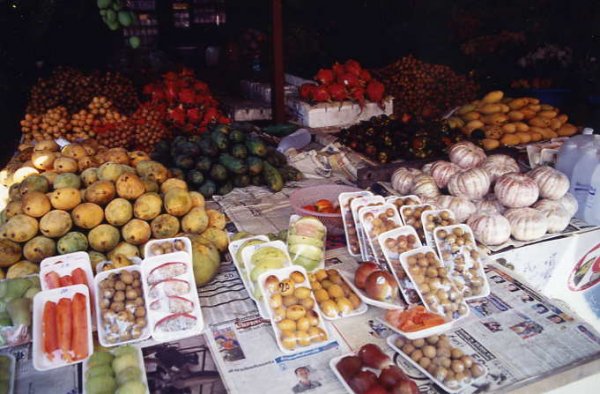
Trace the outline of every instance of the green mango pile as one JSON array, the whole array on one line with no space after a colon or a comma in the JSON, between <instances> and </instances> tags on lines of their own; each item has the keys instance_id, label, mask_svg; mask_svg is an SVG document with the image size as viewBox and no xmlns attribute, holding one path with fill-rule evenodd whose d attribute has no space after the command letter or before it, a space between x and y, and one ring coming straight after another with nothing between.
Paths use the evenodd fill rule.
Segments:
<instances>
[{"instance_id":1,"label":"green mango pile","mask_svg":"<svg viewBox=\"0 0 600 394\"><path fill-rule=\"evenodd\" d=\"M120 0L97 0L97 5L100 11L99 12L103 21L111 31L115 31L123 27L130 27L136 19L135 14L130 11L124 10ZM135 49L140 46L140 38L136 36L131 36L129 39L130 46Z\"/></svg>"}]
</instances>

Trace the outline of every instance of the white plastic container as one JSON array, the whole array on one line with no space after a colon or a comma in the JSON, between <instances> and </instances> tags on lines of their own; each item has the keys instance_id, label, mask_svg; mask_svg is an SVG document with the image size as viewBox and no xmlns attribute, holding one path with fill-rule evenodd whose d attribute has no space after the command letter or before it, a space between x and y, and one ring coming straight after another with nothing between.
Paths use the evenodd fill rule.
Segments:
<instances>
[{"instance_id":1,"label":"white plastic container","mask_svg":"<svg viewBox=\"0 0 600 394\"><path fill-rule=\"evenodd\" d=\"M369 254L374 256L378 264L382 267L386 265L383 253L377 237L382 233L402 226L402 221L394 204L386 203L380 206L370 207L366 207L359 210L359 214L360 224L367 239L369 250Z\"/></svg>"},{"instance_id":2,"label":"white plastic container","mask_svg":"<svg viewBox=\"0 0 600 394\"><path fill-rule=\"evenodd\" d=\"M441 268L443 264L439 259L433 248L426 246L400 254L400 261L403 268L415 286L416 290L420 297L425 307L432 312L439 314L444 317L449 318L446 313L442 304L438 298L429 298L425 297L422 291L422 287L426 284L416 280L415 276L411 271L408 259L414 255L432 253L434 254L437 262L437 269ZM441 290L447 293L449 298L451 293L455 295L455 300L451 302L456 305L457 311L447 312L452 315L452 320L456 320L465 317L469 314L469 308L463 298L461 293L454 285L449 275L438 275L440 282L444 279L444 283L440 283L438 287L430 290L428 296ZM428 269L432 267L428 266L420 266L421 268ZM429 288L433 285L427 284Z\"/></svg>"},{"instance_id":3,"label":"white plastic container","mask_svg":"<svg viewBox=\"0 0 600 394\"><path fill-rule=\"evenodd\" d=\"M556 164L555 168L560 171L566 175L570 178L573 172L573 168L579 159L580 157L580 152L578 146L576 142L570 139L563 144L559 150Z\"/></svg>"},{"instance_id":4,"label":"white plastic container","mask_svg":"<svg viewBox=\"0 0 600 394\"><path fill-rule=\"evenodd\" d=\"M384 198L387 203L391 203L396 206L399 211L402 206L414 205L418 205L422 203L421 199L415 195L405 195L403 196L391 195Z\"/></svg>"},{"instance_id":5,"label":"white plastic container","mask_svg":"<svg viewBox=\"0 0 600 394\"><path fill-rule=\"evenodd\" d=\"M313 272L324 267L327 232L326 226L316 217L305 217L297 215L291 215L289 220L287 240L287 248L293 265L301 265L309 272ZM306 226L307 222L310 224L308 228ZM319 257L314 259L310 257Z\"/></svg>"},{"instance_id":6,"label":"white plastic container","mask_svg":"<svg viewBox=\"0 0 600 394\"><path fill-rule=\"evenodd\" d=\"M138 354L138 367L141 372L141 382L145 385L146 389L146 394L149 394L148 384L143 354L141 348L134 345L129 345L136 349ZM90 393L86 390L87 376L87 372L89 368L90 370L88 363L89 359L86 359L82 366L82 374L81 372L82 379L82 390L83 394ZM108 350L110 353L114 352L114 350Z\"/></svg>"},{"instance_id":7,"label":"white plastic container","mask_svg":"<svg viewBox=\"0 0 600 394\"><path fill-rule=\"evenodd\" d=\"M448 209L441 209L437 210L430 210L422 212L421 217L421 222L426 241L427 246L435 247L435 241L433 235L433 230L439 226L435 224L433 228L428 228L427 222L427 218L430 214L434 216L434 223L438 223L442 220L440 215L444 213L448 215L449 217L450 224L454 224L456 221L454 213Z\"/></svg>"},{"instance_id":8,"label":"white plastic container","mask_svg":"<svg viewBox=\"0 0 600 394\"><path fill-rule=\"evenodd\" d=\"M144 247L144 258L152 257L158 255L154 253L154 249L155 245L160 245L169 244L173 247L173 251L169 252L170 253L181 251L185 252L192 256L192 247L191 240L187 237L173 237L175 238L158 239L154 239L147 242ZM176 242L182 242L183 246L180 250L176 249L177 245Z\"/></svg>"},{"instance_id":9,"label":"white plastic container","mask_svg":"<svg viewBox=\"0 0 600 394\"><path fill-rule=\"evenodd\" d=\"M357 233L357 229L355 225L350 205L353 199L361 197L372 196L373 194L369 191L361 191L357 192L346 192L342 193L338 196L338 200L341 212L345 233L347 249L349 254L354 257L360 256L360 250L359 239Z\"/></svg>"},{"instance_id":10,"label":"white plastic container","mask_svg":"<svg viewBox=\"0 0 600 394\"><path fill-rule=\"evenodd\" d=\"M444 264L448 270L450 277L454 280L457 287L464 286L463 293L465 300L470 300L489 296L490 292L490 288L488 280L483 268L484 264L481 254L477 248L475 238L471 228L467 225L463 224L456 224L456 225L437 227L434 232L435 245ZM472 241L472 245L466 245L453 247L447 242L439 237L441 230L451 234L455 229L459 229L469 236ZM473 290L471 284L473 280L475 280L483 282L478 291ZM458 259L464 261L464 268L461 273L454 262ZM471 271L475 272L474 276Z\"/></svg>"},{"instance_id":11,"label":"white plastic container","mask_svg":"<svg viewBox=\"0 0 600 394\"><path fill-rule=\"evenodd\" d=\"M145 259L142 265L142 275L144 291L146 297L148 322L151 328L153 339L160 342L170 341L201 334L204 327L204 323L194 277L191 256L185 252L178 252L153 257ZM167 294L160 292L151 291L151 287L162 281L171 279L187 281L190 285L189 291L183 294ZM159 326L177 318L185 318L188 323L185 329L179 329L177 324L174 330L160 329ZM171 306L171 300L178 300L179 306ZM169 265L178 267L179 271L167 269ZM158 274L162 268L162 274Z\"/></svg>"},{"instance_id":12,"label":"white plastic container","mask_svg":"<svg viewBox=\"0 0 600 394\"><path fill-rule=\"evenodd\" d=\"M235 266L250 297L255 301L256 301L254 294L251 292L249 283L250 281L248 273L242 261L237 258L237 254L240 248L247 242L253 240L263 241L264 243L269 242L269 238L264 235L259 235L237 240L232 242L228 245L228 249L233 262ZM261 302L259 305L263 304Z\"/></svg>"},{"instance_id":13,"label":"white plastic container","mask_svg":"<svg viewBox=\"0 0 600 394\"><path fill-rule=\"evenodd\" d=\"M248 280L249 288L249 292L252 292L257 303L261 303L263 298L259 287L257 283L251 279L251 274L256 265L252 261L252 255L259 250L265 248L275 248L279 250L283 253L283 257L278 268L267 269L267 272L277 269L287 267L292 265L290 256L289 256L286 245L281 241L272 241L263 244L253 245L243 250L242 254L242 258L248 274L249 282Z\"/></svg>"},{"instance_id":14,"label":"white plastic container","mask_svg":"<svg viewBox=\"0 0 600 394\"><path fill-rule=\"evenodd\" d=\"M391 271L399 285L400 292L407 304L421 304L421 301L414 284L407 275L402 266L399 259L400 254L395 251L390 249L387 244L389 239L397 240L400 236L412 236L416 239L414 244L416 248L422 247L422 244L415 230L412 226L403 226L379 235L378 240L383 252L389 270Z\"/></svg>"},{"instance_id":15,"label":"white plastic container","mask_svg":"<svg viewBox=\"0 0 600 394\"><path fill-rule=\"evenodd\" d=\"M417 369L431 380L437 385L445 391L451 393L458 393L469 387L475 383L481 381L488 373L487 368L482 364L480 364L484 371L482 375L476 379L472 380L468 383L464 383L451 388L445 385L439 380L437 379L425 369L422 367L410 357L406 354L396 345L396 341L400 335L395 334L387 337L387 343L393 350L399 354L414 367Z\"/></svg>"},{"instance_id":16,"label":"white plastic container","mask_svg":"<svg viewBox=\"0 0 600 394\"><path fill-rule=\"evenodd\" d=\"M368 305L361 300L361 304L355 309L348 313L339 312L337 316L333 317L329 316L321 310L321 315L324 319L332 321L333 320L338 320L344 318L357 316L365 313L368 309ZM348 279L339 271L335 269L331 269L331 271L336 271L344 283L350 287L348 283ZM315 291L313 288L313 296ZM329 269L326 271L330 271Z\"/></svg>"},{"instance_id":17,"label":"white plastic container","mask_svg":"<svg viewBox=\"0 0 600 394\"><path fill-rule=\"evenodd\" d=\"M304 128L300 128L287 136L281 139L278 145L277 150L282 153L286 152L290 149L294 149L299 150L303 148L311 142L311 135L310 131Z\"/></svg>"},{"instance_id":18,"label":"white plastic container","mask_svg":"<svg viewBox=\"0 0 600 394\"><path fill-rule=\"evenodd\" d=\"M54 272L61 276L71 275L74 270L80 268L85 272L87 285L91 301L91 312L93 320L93 325L95 328L96 320L96 293L94 283L94 277L89 258L87 254L83 252L77 252L68 255L64 255L62 260L55 260L54 262L41 265L39 276L40 276L40 283L42 291L50 290L47 282L45 279L47 274Z\"/></svg>"},{"instance_id":19,"label":"white plastic container","mask_svg":"<svg viewBox=\"0 0 600 394\"><path fill-rule=\"evenodd\" d=\"M97 329L99 342L104 347L110 347L127 344L138 342L146 339L151 336L151 325L147 322L139 337L128 340L111 342L106 339L107 334L103 320L102 310L100 307L100 303L103 297L100 287L101 282L113 274L118 274L124 271L134 272L133 271L140 272L141 277L141 267L138 265L132 265L130 266L124 267L98 273L94 280L96 293L99 297L96 297L97 323ZM144 306L146 310L146 317L148 314L147 298L144 293L141 298L144 300ZM142 294L144 289L143 282L142 284ZM143 277L139 278L143 281Z\"/></svg>"},{"instance_id":20,"label":"white plastic container","mask_svg":"<svg viewBox=\"0 0 600 394\"><path fill-rule=\"evenodd\" d=\"M421 216L423 212L437 209L434 205L427 203L416 205L407 206L407 205L400 208L399 212L404 225L409 225L414 227L422 242L424 243L426 242L424 230L422 226ZM414 217L411 212L415 209L422 209L421 215Z\"/></svg>"},{"instance_id":21,"label":"white plastic container","mask_svg":"<svg viewBox=\"0 0 600 394\"><path fill-rule=\"evenodd\" d=\"M35 296L33 302L33 337L32 341L33 361L34 368L39 371L49 370L61 367L66 365L75 364L83 361L93 354L94 349L93 344L90 299L88 287L84 285L75 285L66 287L39 292ZM54 351L53 360L49 360L44 351L43 346L43 315L46 302L54 302L58 304L59 300L63 298L67 298L72 300L76 293L83 293L87 301L86 313L88 333L88 357L77 361L67 361L62 358L60 349ZM61 333L57 331L58 336Z\"/></svg>"},{"instance_id":22,"label":"white plastic container","mask_svg":"<svg viewBox=\"0 0 600 394\"><path fill-rule=\"evenodd\" d=\"M49 266L57 264L61 264L68 261L72 263L81 262L86 262L90 265L90 259L88 253L84 252L75 252L73 253L49 257L41 261L40 266L40 271L47 266Z\"/></svg>"},{"instance_id":23,"label":"white plastic container","mask_svg":"<svg viewBox=\"0 0 600 394\"><path fill-rule=\"evenodd\" d=\"M593 146L587 146L580 155L580 158L575 165L570 180L570 188L569 192L574 195L578 203L578 210L575 215L575 217L582 219L583 217L592 177L593 172L600 163L600 157L598 154L598 148Z\"/></svg>"},{"instance_id":24,"label":"white plastic container","mask_svg":"<svg viewBox=\"0 0 600 394\"><path fill-rule=\"evenodd\" d=\"M281 351L286 354L291 354L321 347L325 345L333 340L316 302L308 278L306 271L303 267L295 265L263 273L258 277L258 284L265 295L264 301L267 306L272 326L277 344ZM312 299L314 307L314 314L318 320L318 324L315 326L311 325L311 327L317 327L324 332L326 337L324 340L317 342L310 340L308 344L304 345L295 341L294 346L285 346L282 338L283 332L279 324L284 320L290 320L297 322L299 319L294 320L289 317L289 309L298 305L296 304L287 307L281 306L286 317L285 319L278 318L274 310L269 303L272 296L281 296L282 292L292 290L287 284L294 283L294 288L304 287L309 290L307 297ZM276 287L274 292L269 290L269 284L265 282L272 276L275 276L279 283ZM299 272L305 279L301 282L293 280L290 277L293 272ZM297 330L292 334L296 335L301 330ZM305 331L307 335L304 339L309 335L309 331ZM294 294L293 290L290 294Z\"/></svg>"},{"instance_id":25,"label":"white plastic container","mask_svg":"<svg viewBox=\"0 0 600 394\"><path fill-rule=\"evenodd\" d=\"M386 309L405 309L406 305L399 296L391 302L381 301L370 298L364 291L360 289L354 284L353 279L346 274L347 273L342 273L342 275L353 292L357 294L361 300L365 303L379 308Z\"/></svg>"},{"instance_id":26,"label":"white plastic container","mask_svg":"<svg viewBox=\"0 0 600 394\"><path fill-rule=\"evenodd\" d=\"M383 205L385 203L385 199L381 196L377 195L371 195L373 196L368 196L356 198L353 199L350 205L354 225L356 229L357 235L359 242L360 250L360 254L362 261L368 261L369 257L373 257L368 255L368 242L365 236L361 224L360 226L359 211L362 207Z\"/></svg>"},{"instance_id":27,"label":"white plastic container","mask_svg":"<svg viewBox=\"0 0 600 394\"><path fill-rule=\"evenodd\" d=\"M600 165L595 168L592 174L592 176L584 209L584 218L585 222L595 225L600 225Z\"/></svg>"}]
</instances>

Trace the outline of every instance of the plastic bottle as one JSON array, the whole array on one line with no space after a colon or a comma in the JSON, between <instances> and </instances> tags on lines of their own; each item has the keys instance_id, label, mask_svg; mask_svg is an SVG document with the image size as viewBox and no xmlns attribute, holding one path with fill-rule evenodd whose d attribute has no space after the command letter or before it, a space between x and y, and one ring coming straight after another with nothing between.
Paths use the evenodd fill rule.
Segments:
<instances>
[{"instance_id":1,"label":"plastic bottle","mask_svg":"<svg viewBox=\"0 0 600 394\"><path fill-rule=\"evenodd\" d=\"M570 192L573 194L577 201L579 206L577 213L574 215L582 220L593 172L600 163L600 158L598 155L598 148L593 145L585 147L582 151L581 157L577 162L573 168L572 174L570 178Z\"/></svg>"},{"instance_id":2,"label":"plastic bottle","mask_svg":"<svg viewBox=\"0 0 600 394\"><path fill-rule=\"evenodd\" d=\"M565 174L570 179L575 165L580 158L580 152L576 141L567 140L561 147L559 151L555 168Z\"/></svg>"},{"instance_id":3,"label":"plastic bottle","mask_svg":"<svg viewBox=\"0 0 600 394\"><path fill-rule=\"evenodd\" d=\"M297 130L289 135L283 138L278 145L277 151L284 153L288 150L292 148L297 150L301 149L307 145L311 142L311 133L306 129L302 128Z\"/></svg>"},{"instance_id":4,"label":"plastic bottle","mask_svg":"<svg viewBox=\"0 0 600 394\"><path fill-rule=\"evenodd\" d=\"M600 135L594 133L594 129L585 127L581 134L573 136L574 137L569 138L568 142L572 142L576 143L579 148L583 148L588 145L592 143L596 144L596 145L600 144Z\"/></svg>"},{"instance_id":5,"label":"plastic bottle","mask_svg":"<svg viewBox=\"0 0 600 394\"><path fill-rule=\"evenodd\" d=\"M600 225L600 165L597 165L592 174L592 177L590 182L590 186L588 190L588 194L584 210L584 214L583 218L587 223L596 225Z\"/></svg>"}]
</instances>

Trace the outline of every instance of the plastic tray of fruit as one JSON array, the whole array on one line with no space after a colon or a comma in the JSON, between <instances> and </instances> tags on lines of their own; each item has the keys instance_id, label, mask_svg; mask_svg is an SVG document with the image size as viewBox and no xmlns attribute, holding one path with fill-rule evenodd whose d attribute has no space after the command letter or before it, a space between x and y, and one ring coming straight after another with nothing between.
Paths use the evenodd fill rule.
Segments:
<instances>
[{"instance_id":1,"label":"plastic tray of fruit","mask_svg":"<svg viewBox=\"0 0 600 394\"><path fill-rule=\"evenodd\" d=\"M359 241L356 228L350 207L351 202L354 198L372 196L373 194L369 191L359 191L357 192L348 192L342 193L338 196L338 200L341 212L344 228L348 253L354 257L360 256L360 250Z\"/></svg>"},{"instance_id":2,"label":"plastic tray of fruit","mask_svg":"<svg viewBox=\"0 0 600 394\"><path fill-rule=\"evenodd\" d=\"M172 238L151 240L146 243L144 247L144 258L147 258L155 256L160 255L177 252L187 252L191 257L192 253L192 245L190 239L186 237L176 237Z\"/></svg>"},{"instance_id":3,"label":"plastic tray of fruit","mask_svg":"<svg viewBox=\"0 0 600 394\"><path fill-rule=\"evenodd\" d=\"M442 334L411 340L395 333L387 338L388 345L442 389L450 393L458 393L473 384L481 380L487 375L488 371L484 365L476 362L472 356L464 355L462 350L451 345L446 335Z\"/></svg>"},{"instance_id":4,"label":"plastic tray of fruit","mask_svg":"<svg viewBox=\"0 0 600 394\"><path fill-rule=\"evenodd\" d=\"M437 248L444 264L448 268L450 276L454 281L456 286L462 293L465 299L469 300L477 298L486 297L490 294L490 287L486 276L483 269L483 262L480 252L477 247L473 233L470 227L464 224L450 225L452 226L438 227L434 232L434 237Z\"/></svg>"},{"instance_id":5,"label":"plastic tray of fruit","mask_svg":"<svg viewBox=\"0 0 600 394\"><path fill-rule=\"evenodd\" d=\"M376 264L372 262L366 262L360 264L354 275L354 278L349 277L348 273L342 273L349 287L367 304L386 309L404 309L406 305L401 298L399 294L398 284L393 275L386 270L382 269Z\"/></svg>"},{"instance_id":6,"label":"plastic tray of fruit","mask_svg":"<svg viewBox=\"0 0 600 394\"><path fill-rule=\"evenodd\" d=\"M33 305L33 364L35 369L41 371L53 369L83 361L89 357L93 351L93 345L89 288L84 285L75 285L66 287L43 291L35 295Z\"/></svg>"},{"instance_id":7,"label":"plastic tray of fruit","mask_svg":"<svg viewBox=\"0 0 600 394\"><path fill-rule=\"evenodd\" d=\"M283 353L290 354L320 347L331 341L331 336L322 317L313 295L306 270L300 266L291 266L263 273L258 280L259 285L265 297L264 301L268 306L270 318L278 346Z\"/></svg>"},{"instance_id":8,"label":"plastic tray of fruit","mask_svg":"<svg viewBox=\"0 0 600 394\"><path fill-rule=\"evenodd\" d=\"M257 281L260 275L265 272L290 266L292 262L287 250L286 244L281 241L271 241L266 243L252 245L246 248L242 252L242 260L247 271L249 280L248 282L249 286L248 291L253 294L254 299L257 304L263 302L263 296ZM268 316L262 316L268 318Z\"/></svg>"},{"instance_id":9,"label":"plastic tray of fruit","mask_svg":"<svg viewBox=\"0 0 600 394\"><path fill-rule=\"evenodd\" d=\"M228 245L228 249L233 262L251 299L256 301L254 294L250 291L249 278L248 272L244 264L242 256L243 249L252 245L257 244L265 243L269 242L269 238L265 235L257 235L233 241ZM263 304L262 302L258 303L259 307Z\"/></svg>"},{"instance_id":10,"label":"plastic tray of fruit","mask_svg":"<svg viewBox=\"0 0 600 394\"><path fill-rule=\"evenodd\" d=\"M196 335L204 329L204 323L194 277L191 256L185 252L177 252L144 259L142 266L142 276L144 291L148 305L147 312L148 320L152 330L152 339L162 342L174 340Z\"/></svg>"},{"instance_id":11,"label":"plastic tray of fruit","mask_svg":"<svg viewBox=\"0 0 600 394\"><path fill-rule=\"evenodd\" d=\"M400 254L405 252L422 246L421 242L415 230L412 226L402 226L379 235L378 241L382 248L386 263L399 285L400 290L405 300L408 304L420 304L421 301L414 284L407 275L402 266L399 258Z\"/></svg>"},{"instance_id":12,"label":"plastic tray of fruit","mask_svg":"<svg viewBox=\"0 0 600 394\"><path fill-rule=\"evenodd\" d=\"M439 227L456 224L454 213L450 210L446 209L441 209L439 210L430 210L422 212L421 217L422 228L423 228L427 245L431 247L436 247L436 246L433 234L434 230Z\"/></svg>"},{"instance_id":13,"label":"plastic tray of fruit","mask_svg":"<svg viewBox=\"0 0 600 394\"><path fill-rule=\"evenodd\" d=\"M359 242L360 254L363 261L369 261L368 250L368 241L363 231L360 221L359 210L365 207L378 206L385 204L385 201L383 197L378 195L373 195L371 196L361 197L353 199L350 205L352 214L353 222L357 232L357 237Z\"/></svg>"},{"instance_id":14,"label":"plastic tray of fruit","mask_svg":"<svg viewBox=\"0 0 600 394\"><path fill-rule=\"evenodd\" d=\"M337 320L343 318L356 316L365 313L368 309L367 304L363 302L347 283L347 279L341 275L339 271L334 269L321 269L309 275L309 279L314 296L317 302L322 315L327 320Z\"/></svg>"},{"instance_id":15,"label":"plastic tray of fruit","mask_svg":"<svg viewBox=\"0 0 600 394\"><path fill-rule=\"evenodd\" d=\"M41 265L40 272L40 282L42 291L80 284L84 285L88 288L91 300L91 309L93 326L95 327L96 312L95 299L94 277L90 261L88 255L82 252L78 252L62 256L63 259Z\"/></svg>"},{"instance_id":16,"label":"plastic tray of fruit","mask_svg":"<svg viewBox=\"0 0 600 394\"><path fill-rule=\"evenodd\" d=\"M311 216L306 216L292 215L289 222L287 240L287 248L293 265L301 265L309 272L324 268L324 263L327 234L327 228L318 218Z\"/></svg>"},{"instance_id":17,"label":"plastic tray of fruit","mask_svg":"<svg viewBox=\"0 0 600 394\"><path fill-rule=\"evenodd\" d=\"M363 229L363 232L367 238L370 253L376 257L378 263L381 265L385 264L385 259L377 238L381 234L385 232L402 226L402 222L397 210L393 204L386 204L375 207L368 207L364 208L359 211L360 223Z\"/></svg>"},{"instance_id":18,"label":"plastic tray of fruit","mask_svg":"<svg viewBox=\"0 0 600 394\"><path fill-rule=\"evenodd\" d=\"M425 235L423 229L421 220L421 216L424 211L432 210L437 209L431 204L419 204L421 205L404 206L400 208L400 215L402 220L405 225L409 225L414 227L422 243L426 243Z\"/></svg>"},{"instance_id":19,"label":"plastic tray of fruit","mask_svg":"<svg viewBox=\"0 0 600 394\"><path fill-rule=\"evenodd\" d=\"M414 195L406 195L402 196L393 195L385 197L386 203L390 203L396 206L399 212L401 207L406 206L418 205L423 204L421 200L418 196Z\"/></svg>"},{"instance_id":20,"label":"plastic tray of fruit","mask_svg":"<svg viewBox=\"0 0 600 394\"><path fill-rule=\"evenodd\" d=\"M67 261L72 263L79 262L91 262L88 253L84 252L75 252L70 254L60 255L54 256L43 259L40 263L40 270L44 269L45 267L50 266L57 264L61 264Z\"/></svg>"},{"instance_id":21,"label":"plastic tray of fruit","mask_svg":"<svg viewBox=\"0 0 600 394\"><path fill-rule=\"evenodd\" d=\"M425 307L421 305L417 305L403 311L393 310L388 310L383 317L376 317L377 320L395 332L409 339L416 339L423 338L428 336L441 334L450 330L456 321L452 320L446 320L443 316L427 311Z\"/></svg>"},{"instance_id":22,"label":"plastic tray of fruit","mask_svg":"<svg viewBox=\"0 0 600 394\"><path fill-rule=\"evenodd\" d=\"M466 317L469 313L469 309L461 293L455 286L453 282L450 278L447 269L439 259L437 255L431 247L426 246L400 254L400 259L402 266L410 279L415 285L417 292L426 308L432 312L437 313L449 319L457 320L461 318Z\"/></svg>"},{"instance_id":23,"label":"plastic tray of fruit","mask_svg":"<svg viewBox=\"0 0 600 394\"><path fill-rule=\"evenodd\" d=\"M419 393L417 386L398 366L394 365L390 357L381 350L378 345L370 344L365 344L355 353L350 353L332 358L329 363L331 369L348 393L352 394L361 393L394 393L417 394Z\"/></svg>"},{"instance_id":24,"label":"plastic tray of fruit","mask_svg":"<svg viewBox=\"0 0 600 394\"><path fill-rule=\"evenodd\" d=\"M108 347L127 344L146 339L150 337L151 331L147 315L148 310L144 294L141 271L141 266L133 265L98 273L95 278L97 321L98 338L101 346Z\"/></svg>"},{"instance_id":25,"label":"plastic tray of fruit","mask_svg":"<svg viewBox=\"0 0 600 394\"><path fill-rule=\"evenodd\" d=\"M9 394L13 394L15 391L16 363L15 357L11 354L0 354L0 375L3 379L0 379L0 392Z\"/></svg>"},{"instance_id":26,"label":"plastic tray of fruit","mask_svg":"<svg viewBox=\"0 0 600 394\"><path fill-rule=\"evenodd\" d=\"M123 393L149 393L148 385L143 356L141 349L136 346L131 345L127 345L105 350L97 351L83 363L82 370L82 378L83 394L103 392L112 393L116 392Z\"/></svg>"}]
</instances>

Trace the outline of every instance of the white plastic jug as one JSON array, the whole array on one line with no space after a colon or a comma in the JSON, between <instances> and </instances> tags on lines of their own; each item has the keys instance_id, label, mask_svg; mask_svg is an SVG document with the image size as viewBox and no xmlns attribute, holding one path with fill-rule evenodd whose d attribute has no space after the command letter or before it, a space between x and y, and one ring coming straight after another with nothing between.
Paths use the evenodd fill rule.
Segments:
<instances>
[{"instance_id":1,"label":"white plastic jug","mask_svg":"<svg viewBox=\"0 0 600 394\"><path fill-rule=\"evenodd\" d=\"M588 190L588 194L584 210L584 219L587 223L596 225L600 225L600 165L597 165L592 174L592 177L590 182L590 186Z\"/></svg>"},{"instance_id":2,"label":"white plastic jug","mask_svg":"<svg viewBox=\"0 0 600 394\"><path fill-rule=\"evenodd\" d=\"M570 178L570 191L576 199L579 205L577 213L574 215L578 218L583 219L584 211L591 181L593 172L600 163L600 158L598 155L598 148L592 145L583 149L583 153L573 168L572 174Z\"/></svg>"},{"instance_id":3,"label":"white plastic jug","mask_svg":"<svg viewBox=\"0 0 600 394\"><path fill-rule=\"evenodd\" d=\"M576 142L569 139L561 147L559 151L555 168L560 171L566 175L570 178L573 171L573 168L577 162L581 157L581 153Z\"/></svg>"},{"instance_id":4,"label":"white plastic jug","mask_svg":"<svg viewBox=\"0 0 600 394\"><path fill-rule=\"evenodd\" d=\"M307 129L301 128L292 133L281 140L278 146L277 150L283 153L292 148L297 150L301 149L307 145L311 142L311 134Z\"/></svg>"},{"instance_id":5,"label":"white plastic jug","mask_svg":"<svg viewBox=\"0 0 600 394\"><path fill-rule=\"evenodd\" d=\"M573 136L574 137L569 138L568 142L576 143L579 148L583 148L588 145L593 143L597 145L600 144L600 135L592 133L595 131L591 128L584 128L581 134Z\"/></svg>"}]
</instances>

